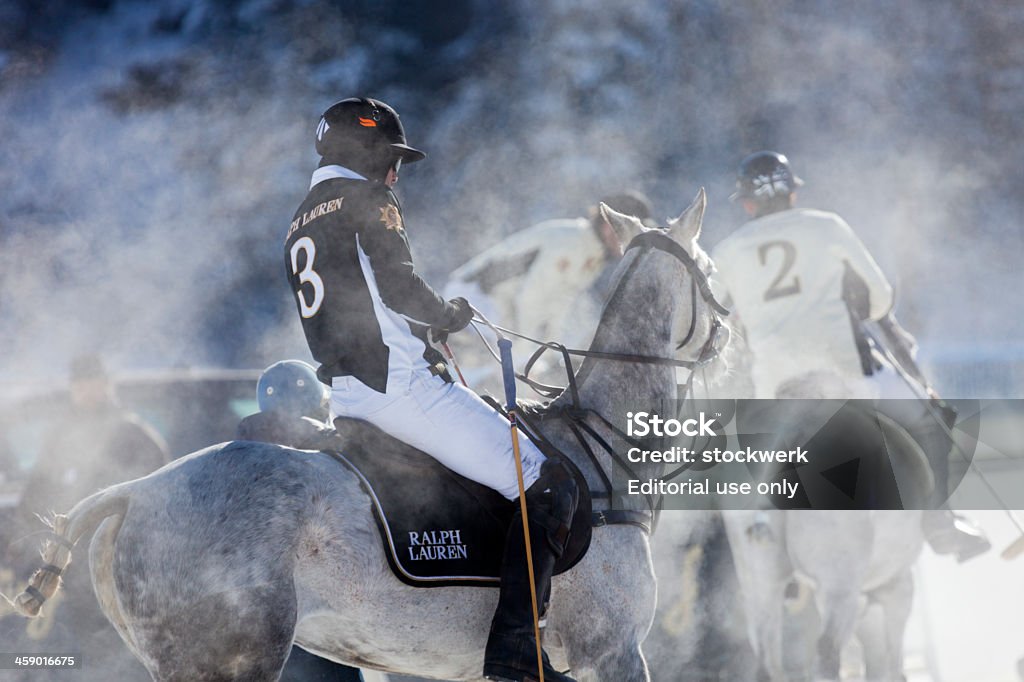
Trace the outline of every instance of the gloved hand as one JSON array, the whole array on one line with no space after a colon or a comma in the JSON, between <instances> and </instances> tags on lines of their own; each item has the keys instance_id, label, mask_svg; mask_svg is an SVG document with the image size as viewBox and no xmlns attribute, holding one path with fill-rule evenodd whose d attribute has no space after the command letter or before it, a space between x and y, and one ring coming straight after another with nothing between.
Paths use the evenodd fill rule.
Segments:
<instances>
[{"instance_id":1,"label":"gloved hand","mask_svg":"<svg viewBox=\"0 0 1024 682\"><path fill-rule=\"evenodd\" d=\"M432 329L432 336L435 342L444 343L447 339L448 334L462 330L469 325L473 317L474 313L467 300L463 297L457 297L448 301L448 309L445 321Z\"/></svg>"}]
</instances>

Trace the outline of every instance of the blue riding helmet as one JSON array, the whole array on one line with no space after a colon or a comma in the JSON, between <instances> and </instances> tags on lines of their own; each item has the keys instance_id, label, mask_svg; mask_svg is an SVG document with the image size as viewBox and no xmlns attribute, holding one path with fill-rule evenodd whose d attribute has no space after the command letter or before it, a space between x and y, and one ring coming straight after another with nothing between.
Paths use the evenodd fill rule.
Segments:
<instances>
[{"instance_id":1,"label":"blue riding helmet","mask_svg":"<svg viewBox=\"0 0 1024 682\"><path fill-rule=\"evenodd\" d=\"M324 384L320 382L313 367L303 361L295 360L285 360L273 364L266 369L259 378L257 389L260 412L277 411L298 418L305 416L326 422L329 416L329 392Z\"/></svg>"}]
</instances>

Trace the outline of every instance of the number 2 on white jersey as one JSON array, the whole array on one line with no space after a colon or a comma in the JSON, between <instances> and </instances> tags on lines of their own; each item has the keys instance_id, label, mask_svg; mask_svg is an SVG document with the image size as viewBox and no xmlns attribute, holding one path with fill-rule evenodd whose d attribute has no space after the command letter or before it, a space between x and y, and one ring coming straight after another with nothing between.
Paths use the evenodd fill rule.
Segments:
<instances>
[{"instance_id":1,"label":"number 2 on white jersey","mask_svg":"<svg viewBox=\"0 0 1024 682\"><path fill-rule=\"evenodd\" d=\"M776 299L801 293L801 288L799 276L795 275L787 282L783 281L794 266L796 258L796 248L791 242L784 240L775 240L762 243L758 249L759 260L762 266L766 265L767 255L771 249L781 249L783 258L782 266L764 294L763 299L766 302Z\"/></svg>"},{"instance_id":2,"label":"number 2 on white jersey","mask_svg":"<svg viewBox=\"0 0 1024 682\"><path fill-rule=\"evenodd\" d=\"M323 280L313 268L316 251L316 245L310 237L306 236L297 240L292 246L290 252L292 272L298 276L300 284L311 284L313 288L313 302L307 302L306 297L301 288L296 291L302 317L307 319L316 315L324 301L324 287ZM303 250L306 256L305 265L300 273L298 266L298 256Z\"/></svg>"}]
</instances>

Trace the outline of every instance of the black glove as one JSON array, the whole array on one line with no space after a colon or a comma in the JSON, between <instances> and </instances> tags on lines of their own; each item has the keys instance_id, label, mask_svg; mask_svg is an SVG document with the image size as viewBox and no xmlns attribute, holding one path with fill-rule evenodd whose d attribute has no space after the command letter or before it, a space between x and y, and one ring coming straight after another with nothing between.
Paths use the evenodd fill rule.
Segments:
<instances>
[{"instance_id":1,"label":"black glove","mask_svg":"<svg viewBox=\"0 0 1024 682\"><path fill-rule=\"evenodd\" d=\"M461 330L469 325L473 318L474 314L470 305L466 299L462 297L457 297L448 302L450 308L447 319L442 327L446 332L453 333Z\"/></svg>"},{"instance_id":2,"label":"black glove","mask_svg":"<svg viewBox=\"0 0 1024 682\"><path fill-rule=\"evenodd\" d=\"M447 339L448 334L460 331L469 325L473 317L474 313L467 300L461 296L448 301L446 316L445 322L433 328L432 332L432 336L435 342L444 343Z\"/></svg>"}]
</instances>

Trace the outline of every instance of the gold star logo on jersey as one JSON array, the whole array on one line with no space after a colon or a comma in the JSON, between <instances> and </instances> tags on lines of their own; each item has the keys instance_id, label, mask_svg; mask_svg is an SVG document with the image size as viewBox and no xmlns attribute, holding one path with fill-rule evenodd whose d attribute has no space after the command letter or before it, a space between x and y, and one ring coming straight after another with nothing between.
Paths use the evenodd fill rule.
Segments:
<instances>
[{"instance_id":1,"label":"gold star logo on jersey","mask_svg":"<svg viewBox=\"0 0 1024 682\"><path fill-rule=\"evenodd\" d=\"M393 204L389 204L380 208L380 221L390 230L394 230L399 232L403 231L402 219L397 207Z\"/></svg>"}]
</instances>

